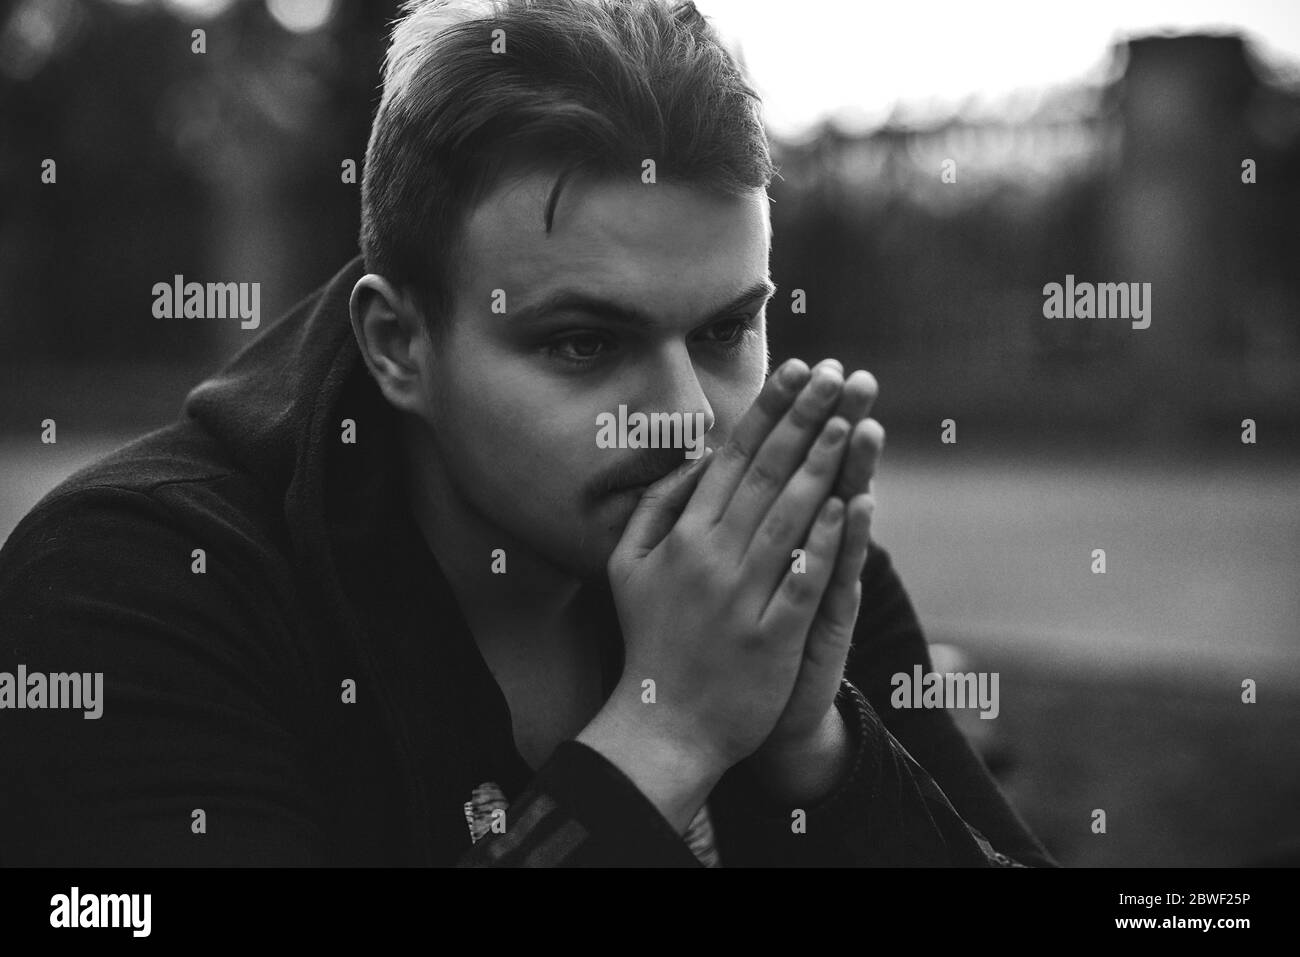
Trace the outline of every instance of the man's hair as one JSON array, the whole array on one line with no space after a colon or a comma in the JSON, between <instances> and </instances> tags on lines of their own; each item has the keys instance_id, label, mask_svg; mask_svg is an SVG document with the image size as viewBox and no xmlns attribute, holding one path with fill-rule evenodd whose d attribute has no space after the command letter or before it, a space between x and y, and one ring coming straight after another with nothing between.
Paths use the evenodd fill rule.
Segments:
<instances>
[{"instance_id":1,"label":"man's hair","mask_svg":"<svg viewBox=\"0 0 1300 957\"><path fill-rule=\"evenodd\" d=\"M543 214L548 234L563 184L575 174L641 178L643 159L654 159L656 181L690 185L732 197L768 187L774 173L758 97L706 18L686 0L407 0L395 25L384 63L383 90L367 147L362 186L360 243L367 269L410 293L436 335L452 312L463 259L463 231L470 212L509 174L547 171L557 176Z\"/></svg>"}]
</instances>

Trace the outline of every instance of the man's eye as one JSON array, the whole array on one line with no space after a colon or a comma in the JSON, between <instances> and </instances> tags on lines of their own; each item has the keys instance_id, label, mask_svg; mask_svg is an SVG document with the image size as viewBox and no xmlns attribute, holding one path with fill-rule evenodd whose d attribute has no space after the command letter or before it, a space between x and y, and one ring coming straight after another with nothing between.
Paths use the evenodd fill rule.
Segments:
<instances>
[{"instance_id":1,"label":"man's eye","mask_svg":"<svg viewBox=\"0 0 1300 957\"><path fill-rule=\"evenodd\" d=\"M715 341L730 342L742 335L747 325L747 320L743 318L737 318L715 326L710 331L721 334L716 336Z\"/></svg>"},{"instance_id":2,"label":"man's eye","mask_svg":"<svg viewBox=\"0 0 1300 957\"><path fill-rule=\"evenodd\" d=\"M713 325L706 331L705 338L710 344L726 348L738 346L753 327L755 317L744 316Z\"/></svg>"},{"instance_id":3,"label":"man's eye","mask_svg":"<svg viewBox=\"0 0 1300 957\"><path fill-rule=\"evenodd\" d=\"M603 337L592 333L577 333L568 335L553 340L545 346L548 353L564 360L579 364L599 358L606 343Z\"/></svg>"}]
</instances>

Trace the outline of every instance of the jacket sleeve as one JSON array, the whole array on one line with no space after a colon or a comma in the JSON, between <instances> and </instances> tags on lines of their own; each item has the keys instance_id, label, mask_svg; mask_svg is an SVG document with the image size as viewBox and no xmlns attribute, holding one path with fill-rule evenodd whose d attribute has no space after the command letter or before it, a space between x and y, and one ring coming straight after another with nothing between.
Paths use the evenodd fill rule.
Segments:
<instances>
[{"instance_id":1,"label":"jacket sleeve","mask_svg":"<svg viewBox=\"0 0 1300 957\"><path fill-rule=\"evenodd\" d=\"M0 556L0 672L102 673L101 714L89 719L79 710L7 710L0 712L0 864L15 866L123 866L304 865L321 863L320 841L302 729L294 725L301 703L287 699L285 644L275 632L281 617L269 587L238 569L256 566L237 550L239 535L177 527L169 510L152 494L113 488L93 488L63 495L38 506L14 531ZM205 548L206 571L196 574L193 548Z\"/></svg>"},{"instance_id":2,"label":"jacket sleeve","mask_svg":"<svg viewBox=\"0 0 1300 957\"><path fill-rule=\"evenodd\" d=\"M581 866L702 867L685 843L658 810L618 768L593 749L573 740L559 744L551 758L537 772L526 792L510 807L503 833L486 835L459 860L460 867L520 866L525 867Z\"/></svg>"},{"instance_id":3,"label":"jacket sleeve","mask_svg":"<svg viewBox=\"0 0 1300 957\"><path fill-rule=\"evenodd\" d=\"M781 807L764 799L742 765L732 769L714 792L724 865L761 866L1057 866L1008 805L990 775L945 710L900 711L889 707L890 677L919 663L926 672L932 667L917 618L886 551L872 542L863 578L863 596L844 681L836 703L850 735L854 752L849 772L830 795L806 808Z\"/></svg>"}]
</instances>

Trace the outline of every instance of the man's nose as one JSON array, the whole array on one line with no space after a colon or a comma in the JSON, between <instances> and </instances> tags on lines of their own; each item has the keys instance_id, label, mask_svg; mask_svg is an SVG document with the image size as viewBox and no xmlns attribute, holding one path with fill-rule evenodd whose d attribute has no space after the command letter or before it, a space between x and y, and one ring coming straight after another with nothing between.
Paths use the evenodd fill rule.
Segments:
<instances>
[{"instance_id":1,"label":"man's nose","mask_svg":"<svg viewBox=\"0 0 1300 957\"><path fill-rule=\"evenodd\" d=\"M649 392L653 398L653 408L668 412L680 412L686 415L703 414L703 433L710 431L715 424L715 415L692 361L690 352L685 343L675 342L664 347L661 359L655 372L656 381Z\"/></svg>"}]
</instances>

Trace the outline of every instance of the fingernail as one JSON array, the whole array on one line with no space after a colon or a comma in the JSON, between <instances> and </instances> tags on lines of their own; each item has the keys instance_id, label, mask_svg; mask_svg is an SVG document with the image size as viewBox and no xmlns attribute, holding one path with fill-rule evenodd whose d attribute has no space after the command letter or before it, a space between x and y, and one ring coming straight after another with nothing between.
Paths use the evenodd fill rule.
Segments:
<instances>
[{"instance_id":1,"label":"fingernail","mask_svg":"<svg viewBox=\"0 0 1300 957\"><path fill-rule=\"evenodd\" d=\"M813 377L813 390L822 397L829 397L837 393L841 384L840 378L832 373L827 372L824 366L819 368Z\"/></svg>"},{"instance_id":2,"label":"fingernail","mask_svg":"<svg viewBox=\"0 0 1300 957\"><path fill-rule=\"evenodd\" d=\"M802 384L807 373L801 362L792 359L785 362L778 373L778 383L788 387L796 387Z\"/></svg>"},{"instance_id":3,"label":"fingernail","mask_svg":"<svg viewBox=\"0 0 1300 957\"><path fill-rule=\"evenodd\" d=\"M839 416L833 416L827 423L823 430L822 439L828 445L836 445L844 441L849 432L849 426L847 420Z\"/></svg>"}]
</instances>

